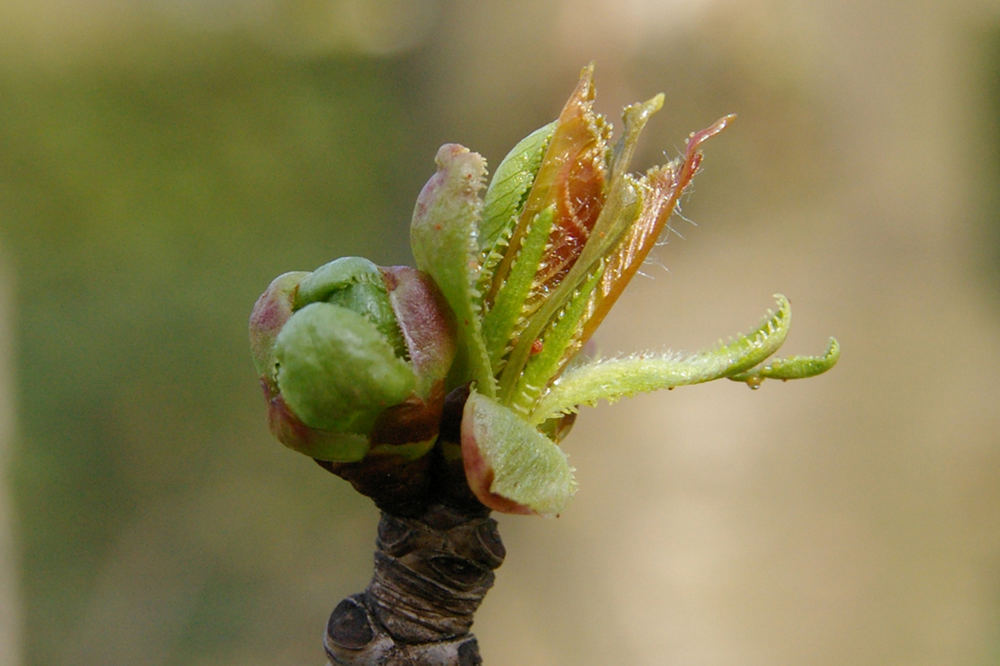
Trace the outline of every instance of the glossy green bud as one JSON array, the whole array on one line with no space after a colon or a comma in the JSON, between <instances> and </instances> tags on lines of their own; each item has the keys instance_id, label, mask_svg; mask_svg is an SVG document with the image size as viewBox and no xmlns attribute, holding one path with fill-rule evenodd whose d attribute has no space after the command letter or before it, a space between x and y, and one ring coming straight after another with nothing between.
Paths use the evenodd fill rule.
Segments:
<instances>
[{"instance_id":1,"label":"glossy green bud","mask_svg":"<svg viewBox=\"0 0 1000 666\"><path fill-rule=\"evenodd\" d=\"M404 400L415 390L415 375L407 362L396 355L394 348L377 327L363 315L339 305L319 302L309 304L294 313L276 339L275 354L277 362L276 379L279 390L289 407L309 426L326 430L363 434L369 432L379 414L387 408Z\"/></svg>"},{"instance_id":2,"label":"glossy green bud","mask_svg":"<svg viewBox=\"0 0 1000 666\"><path fill-rule=\"evenodd\" d=\"M310 273L291 273L278 277L257 301L250 320L251 349L268 403L271 430L283 444L320 460L355 463L370 454L389 454L411 459L425 454L435 441L444 395L443 382L456 352L453 318L438 290L427 276L409 267L379 267L366 259L349 257L333 261Z\"/></svg>"},{"instance_id":3,"label":"glossy green bud","mask_svg":"<svg viewBox=\"0 0 1000 666\"><path fill-rule=\"evenodd\" d=\"M343 257L327 263L303 279L298 288L295 299L295 308L299 309L311 303L322 302L338 305L364 316L369 320L392 347L396 354L402 356L406 353L405 343L388 296L388 292L382 274L374 263L362 257Z\"/></svg>"}]
</instances>

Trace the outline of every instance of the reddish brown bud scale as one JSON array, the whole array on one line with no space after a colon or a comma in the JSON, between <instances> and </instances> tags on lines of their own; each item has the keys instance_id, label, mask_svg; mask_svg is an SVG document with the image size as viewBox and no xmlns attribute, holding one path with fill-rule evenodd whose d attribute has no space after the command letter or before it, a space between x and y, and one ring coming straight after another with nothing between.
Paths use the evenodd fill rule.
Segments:
<instances>
[{"instance_id":1,"label":"reddish brown bud scale","mask_svg":"<svg viewBox=\"0 0 1000 666\"><path fill-rule=\"evenodd\" d=\"M528 198L524 205L505 257L497 267L490 292L491 299L496 293L507 275L527 228L541 211L555 201L556 211L546 253L546 265L536 278L536 286L528 302L537 301L543 293L556 287L575 262L588 238L603 205L609 130L602 118L593 112L594 89L591 72L587 69L562 110Z\"/></svg>"}]
</instances>

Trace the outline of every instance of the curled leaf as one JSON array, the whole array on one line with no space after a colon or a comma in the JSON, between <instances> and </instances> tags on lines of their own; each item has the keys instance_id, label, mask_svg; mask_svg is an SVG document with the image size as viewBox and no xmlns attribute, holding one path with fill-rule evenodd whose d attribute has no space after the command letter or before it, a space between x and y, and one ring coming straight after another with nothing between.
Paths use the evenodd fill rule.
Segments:
<instances>
[{"instance_id":1,"label":"curled leaf","mask_svg":"<svg viewBox=\"0 0 1000 666\"><path fill-rule=\"evenodd\" d=\"M778 379L783 380L807 378L821 374L832 368L840 358L840 346L838 341L831 337L826 351L823 355L815 356L796 356L784 358L772 359L762 366L730 376L731 380L747 383L752 388L757 388L764 379Z\"/></svg>"},{"instance_id":2,"label":"curled leaf","mask_svg":"<svg viewBox=\"0 0 1000 666\"><path fill-rule=\"evenodd\" d=\"M669 354L656 356L644 355L587 362L567 370L541 399L531 414L531 422L537 424L563 413L573 412L581 405L595 405L599 400L613 401L639 393L700 383L733 375L756 365L773 354L783 343L789 329L791 318L790 304L784 296L776 295L778 309L767 317L756 329L728 343L687 356Z\"/></svg>"}]
</instances>

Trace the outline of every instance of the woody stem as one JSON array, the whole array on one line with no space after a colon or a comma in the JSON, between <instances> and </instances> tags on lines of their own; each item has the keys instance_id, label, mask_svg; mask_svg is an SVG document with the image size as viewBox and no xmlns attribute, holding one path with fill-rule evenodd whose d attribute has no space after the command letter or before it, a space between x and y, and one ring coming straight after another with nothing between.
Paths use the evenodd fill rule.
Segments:
<instances>
[{"instance_id":1,"label":"woody stem","mask_svg":"<svg viewBox=\"0 0 1000 666\"><path fill-rule=\"evenodd\" d=\"M442 504L433 504L419 515L410 517L396 515L383 511L379 525L372 579L365 591L346 598L335 608L328 622L324 645L331 666L412 666L418 664L469 666L482 663L476 638L470 632L474 614L494 580L494 571L502 562L506 553L495 522L483 508L464 510Z\"/></svg>"}]
</instances>

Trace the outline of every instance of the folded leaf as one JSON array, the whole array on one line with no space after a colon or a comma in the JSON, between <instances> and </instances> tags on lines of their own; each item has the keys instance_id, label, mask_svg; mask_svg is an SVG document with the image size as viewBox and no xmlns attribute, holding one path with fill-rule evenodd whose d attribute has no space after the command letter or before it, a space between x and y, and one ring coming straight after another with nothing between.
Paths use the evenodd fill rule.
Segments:
<instances>
[{"instance_id":1,"label":"folded leaf","mask_svg":"<svg viewBox=\"0 0 1000 666\"><path fill-rule=\"evenodd\" d=\"M294 313L277 336L275 347L277 387L288 406L308 427L367 436L379 415L388 408L404 401L414 392L416 379L408 363L397 356L394 349L369 319L342 306L322 302L310 304Z\"/></svg>"},{"instance_id":2,"label":"folded leaf","mask_svg":"<svg viewBox=\"0 0 1000 666\"><path fill-rule=\"evenodd\" d=\"M556 126L556 120L527 135L513 148L497 167L485 194L483 212L478 241L484 255L488 254L502 242L508 241L533 183L545 152Z\"/></svg>"},{"instance_id":3,"label":"folded leaf","mask_svg":"<svg viewBox=\"0 0 1000 666\"><path fill-rule=\"evenodd\" d=\"M528 229L509 273L496 295L492 306L485 316L483 322L484 338L494 372L502 371L504 357L511 347L516 331L523 329L528 314L526 305L534 285L535 277L543 259L554 218L554 206L550 206L538 214Z\"/></svg>"},{"instance_id":4,"label":"folded leaf","mask_svg":"<svg viewBox=\"0 0 1000 666\"><path fill-rule=\"evenodd\" d=\"M473 391L470 395L464 409L461 428L462 457L468 483L476 496L488 508L507 513L535 513L545 515L557 515L576 491L576 483L564 452L553 442L540 433L519 415L492 399Z\"/></svg>"},{"instance_id":5,"label":"folded leaf","mask_svg":"<svg viewBox=\"0 0 1000 666\"><path fill-rule=\"evenodd\" d=\"M342 306L363 315L373 323L392 346L398 355L402 356L407 352L404 340L391 304L382 273L374 263L362 257L342 257L327 263L314 271L301 281L295 296L295 306L297 310L312 302L326 302Z\"/></svg>"},{"instance_id":6,"label":"folded leaf","mask_svg":"<svg viewBox=\"0 0 1000 666\"><path fill-rule=\"evenodd\" d=\"M491 301L506 279L519 252L524 238L537 216L551 206L555 206L553 227L546 251L545 262L537 267L527 305L536 308L542 295L550 293L559 283L577 259L602 208L607 167L607 141L611 130L602 117L593 111L594 91L592 65L583 69L576 87L561 112L546 148L545 152L502 259L492 272L487 301Z\"/></svg>"},{"instance_id":7,"label":"folded leaf","mask_svg":"<svg viewBox=\"0 0 1000 666\"><path fill-rule=\"evenodd\" d=\"M411 226L411 245L417 267L431 275L456 316L463 361L453 371L462 377L465 368L483 392L493 395L495 382L482 336L481 325L482 298L476 287L480 269L478 231L482 205L480 196L486 173L485 159L458 144L446 144L439 149L436 158L438 170L425 185L418 197Z\"/></svg>"},{"instance_id":8,"label":"folded leaf","mask_svg":"<svg viewBox=\"0 0 1000 666\"><path fill-rule=\"evenodd\" d=\"M662 106L663 95L658 95L644 103L632 105L625 110L623 135L615 151L605 195L593 200L593 204L581 207L587 209L588 221L586 225L567 225L560 246L562 251L552 259L558 270L546 288L529 323L509 354L500 379L500 385L508 389L516 383L516 377L521 373L535 343L542 333L575 296L584 283L592 277L638 216L641 197L635 178L626 171L640 135L650 116ZM592 103L593 92L589 78L591 73L585 69L580 85L587 85L585 99ZM586 341L582 328L574 343L574 348ZM608 174L600 172L602 182L608 179ZM592 171L591 162L584 173ZM550 151L556 146L555 136Z\"/></svg>"},{"instance_id":9,"label":"folded leaf","mask_svg":"<svg viewBox=\"0 0 1000 666\"><path fill-rule=\"evenodd\" d=\"M521 414L526 417L533 409L539 398L579 348L578 340L582 321L591 300L591 295L602 275L599 269L578 291L541 334L517 381L508 394L503 391L505 387L501 385L500 398Z\"/></svg>"}]
</instances>

